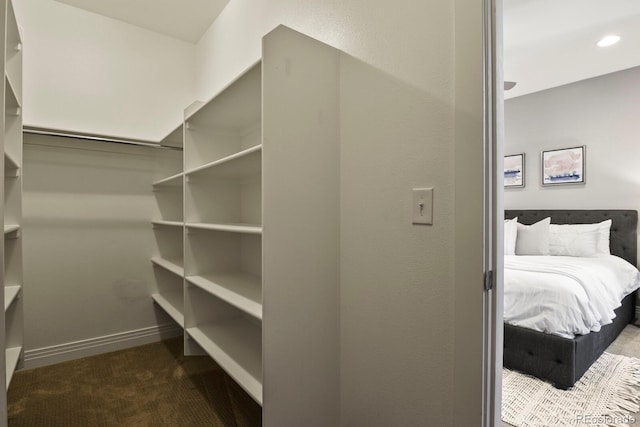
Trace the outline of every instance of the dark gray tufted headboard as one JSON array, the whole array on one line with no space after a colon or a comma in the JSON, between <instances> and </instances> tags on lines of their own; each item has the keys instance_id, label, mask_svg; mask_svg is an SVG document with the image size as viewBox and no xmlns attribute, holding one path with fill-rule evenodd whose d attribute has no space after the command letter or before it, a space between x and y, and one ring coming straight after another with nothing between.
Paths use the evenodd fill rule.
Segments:
<instances>
[{"instance_id":1,"label":"dark gray tufted headboard","mask_svg":"<svg viewBox=\"0 0 640 427\"><path fill-rule=\"evenodd\" d=\"M578 224L597 223L608 219L612 219L610 239L610 250L612 254L620 257L626 260L635 266L637 263L637 234L638 212L634 210L505 210L505 219L511 219L518 216L518 222L528 225L532 224L546 217L551 217L551 223L558 224Z\"/></svg>"}]
</instances>

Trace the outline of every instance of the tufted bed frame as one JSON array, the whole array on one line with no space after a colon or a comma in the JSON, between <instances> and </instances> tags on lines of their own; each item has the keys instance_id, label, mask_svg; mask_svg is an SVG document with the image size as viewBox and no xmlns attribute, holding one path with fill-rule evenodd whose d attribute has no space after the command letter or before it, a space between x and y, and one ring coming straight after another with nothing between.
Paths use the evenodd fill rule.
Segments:
<instances>
[{"instance_id":1,"label":"tufted bed frame","mask_svg":"<svg viewBox=\"0 0 640 427\"><path fill-rule=\"evenodd\" d=\"M600 331L578 336L573 339L568 339L504 323L504 367L520 371L548 381L558 388L566 389L574 385L592 364L605 350L628 324L634 320L636 299L636 291L623 300L622 305L616 311L616 317L613 323L602 327ZM633 210L505 210L505 219L518 218L518 222L529 225L549 216L553 224L577 224L596 223L612 218L610 241L610 252L637 266L637 232L638 212Z\"/></svg>"}]
</instances>

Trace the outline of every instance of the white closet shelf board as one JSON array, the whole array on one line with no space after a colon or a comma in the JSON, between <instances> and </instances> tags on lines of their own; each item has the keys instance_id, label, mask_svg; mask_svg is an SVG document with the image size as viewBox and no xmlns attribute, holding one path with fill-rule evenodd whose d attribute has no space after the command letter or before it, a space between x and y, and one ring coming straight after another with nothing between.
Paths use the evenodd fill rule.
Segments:
<instances>
[{"instance_id":1,"label":"white closet shelf board","mask_svg":"<svg viewBox=\"0 0 640 427\"><path fill-rule=\"evenodd\" d=\"M4 225L4 234L7 235L17 232L20 229L20 225L10 224L12 225Z\"/></svg>"},{"instance_id":2,"label":"white closet shelf board","mask_svg":"<svg viewBox=\"0 0 640 427\"><path fill-rule=\"evenodd\" d=\"M177 323L184 329L184 315L176 308L164 297L158 293L153 293L152 296L153 300Z\"/></svg>"},{"instance_id":3,"label":"white closet shelf board","mask_svg":"<svg viewBox=\"0 0 640 427\"><path fill-rule=\"evenodd\" d=\"M187 276L186 280L190 283L234 306L246 313L258 319L262 320L262 294L261 285L262 281L261 277L245 273L237 273L235 274L208 274L197 276Z\"/></svg>"},{"instance_id":4,"label":"white closet shelf board","mask_svg":"<svg viewBox=\"0 0 640 427\"><path fill-rule=\"evenodd\" d=\"M186 223L187 228L199 229L217 231L222 231L239 233L254 234L262 234L262 226L257 224L245 224L241 223L225 224L194 223Z\"/></svg>"},{"instance_id":5,"label":"white closet shelf board","mask_svg":"<svg viewBox=\"0 0 640 427\"><path fill-rule=\"evenodd\" d=\"M20 101L11 78L8 74L5 74L5 106L6 110L5 114L20 115L21 102Z\"/></svg>"},{"instance_id":6,"label":"white closet shelf board","mask_svg":"<svg viewBox=\"0 0 640 427\"><path fill-rule=\"evenodd\" d=\"M262 404L262 366L261 333L260 328L252 325L241 318L201 325L187 329L187 333L233 378L249 393L256 402Z\"/></svg>"},{"instance_id":7,"label":"white closet shelf board","mask_svg":"<svg viewBox=\"0 0 640 427\"><path fill-rule=\"evenodd\" d=\"M155 220L151 223L155 226L179 227L183 227L185 223L178 221L171 221L159 220Z\"/></svg>"},{"instance_id":8,"label":"white closet shelf board","mask_svg":"<svg viewBox=\"0 0 640 427\"><path fill-rule=\"evenodd\" d=\"M226 178L240 178L255 175L261 171L262 155L262 145L257 145L234 154L187 171L184 174L188 176L201 173L211 176Z\"/></svg>"},{"instance_id":9,"label":"white closet shelf board","mask_svg":"<svg viewBox=\"0 0 640 427\"><path fill-rule=\"evenodd\" d=\"M261 100L261 62L257 62L235 80L228 84L224 89L197 108L185 118L187 129L196 129L200 127L222 131L241 132L254 127L261 122L261 111L262 107Z\"/></svg>"},{"instance_id":10,"label":"white closet shelf board","mask_svg":"<svg viewBox=\"0 0 640 427\"><path fill-rule=\"evenodd\" d=\"M182 186L182 178L184 175L184 173L179 173L159 180L154 182L153 185L155 187L163 186L178 187Z\"/></svg>"},{"instance_id":11,"label":"white closet shelf board","mask_svg":"<svg viewBox=\"0 0 640 427\"><path fill-rule=\"evenodd\" d=\"M178 276L182 277L184 274L184 269L179 259L166 259L158 257L152 257L151 260L152 263Z\"/></svg>"},{"instance_id":12,"label":"white closet shelf board","mask_svg":"<svg viewBox=\"0 0 640 427\"><path fill-rule=\"evenodd\" d=\"M16 299L18 296L21 289L21 286L6 286L4 290L5 297L4 301L5 309L5 313L11 305Z\"/></svg>"},{"instance_id":13,"label":"white closet shelf board","mask_svg":"<svg viewBox=\"0 0 640 427\"><path fill-rule=\"evenodd\" d=\"M13 347L11 348L7 348L5 354L6 352L6 389L8 389L11 379L16 369L20 356L23 347Z\"/></svg>"},{"instance_id":14,"label":"white closet shelf board","mask_svg":"<svg viewBox=\"0 0 640 427\"><path fill-rule=\"evenodd\" d=\"M5 169L5 176L10 177L15 177L19 175L20 166L19 165L12 156L5 151L4 157Z\"/></svg>"},{"instance_id":15,"label":"white closet shelf board","mask_svg":"<svg viewBox=\"0 0 640 427\"><path fill-rule=\"evenodd\" d=\"M184 124L181 122L177 127L172 130L169 134L159 141L159 145L174 147L183 147L183 138Z\"/></svg>"}]
</instances>

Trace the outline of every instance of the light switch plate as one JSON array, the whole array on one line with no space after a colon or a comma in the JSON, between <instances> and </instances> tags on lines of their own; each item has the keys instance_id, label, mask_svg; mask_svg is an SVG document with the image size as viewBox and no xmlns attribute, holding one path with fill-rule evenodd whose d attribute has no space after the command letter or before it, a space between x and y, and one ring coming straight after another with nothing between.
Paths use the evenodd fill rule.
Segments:
<instances>
[{"instance_id":1,"label":"light switch plate","mask_svg":"<svg viewBox=\"0 0 640 427\"><path fill-rule=\"evenodd\" d=\"M425 224L429 225L432 224L433 210L433 188L414 188L412 191L412 224Z\"/></svg>"}]
</instances>

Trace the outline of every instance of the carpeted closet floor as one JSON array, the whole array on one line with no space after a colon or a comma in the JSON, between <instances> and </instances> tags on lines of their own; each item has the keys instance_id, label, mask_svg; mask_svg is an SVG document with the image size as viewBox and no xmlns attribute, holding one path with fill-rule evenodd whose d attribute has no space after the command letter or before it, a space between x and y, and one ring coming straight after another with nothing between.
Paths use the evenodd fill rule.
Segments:
<instances>
[{"instance_id":1,"label":"carpeted closet floor","mask_svg":"<svg viewBox=\"0 0 640 427\"><path fill-rule=\"evenodd\" d=\"M261 409L211 358L204 356L182 356L183 342L182 337L175 339L44 367L18 372L13 377L8 395L9 426L49 427L150 426L172 426L250 427L261 425Z\"/></svg>"}]
</instances>

